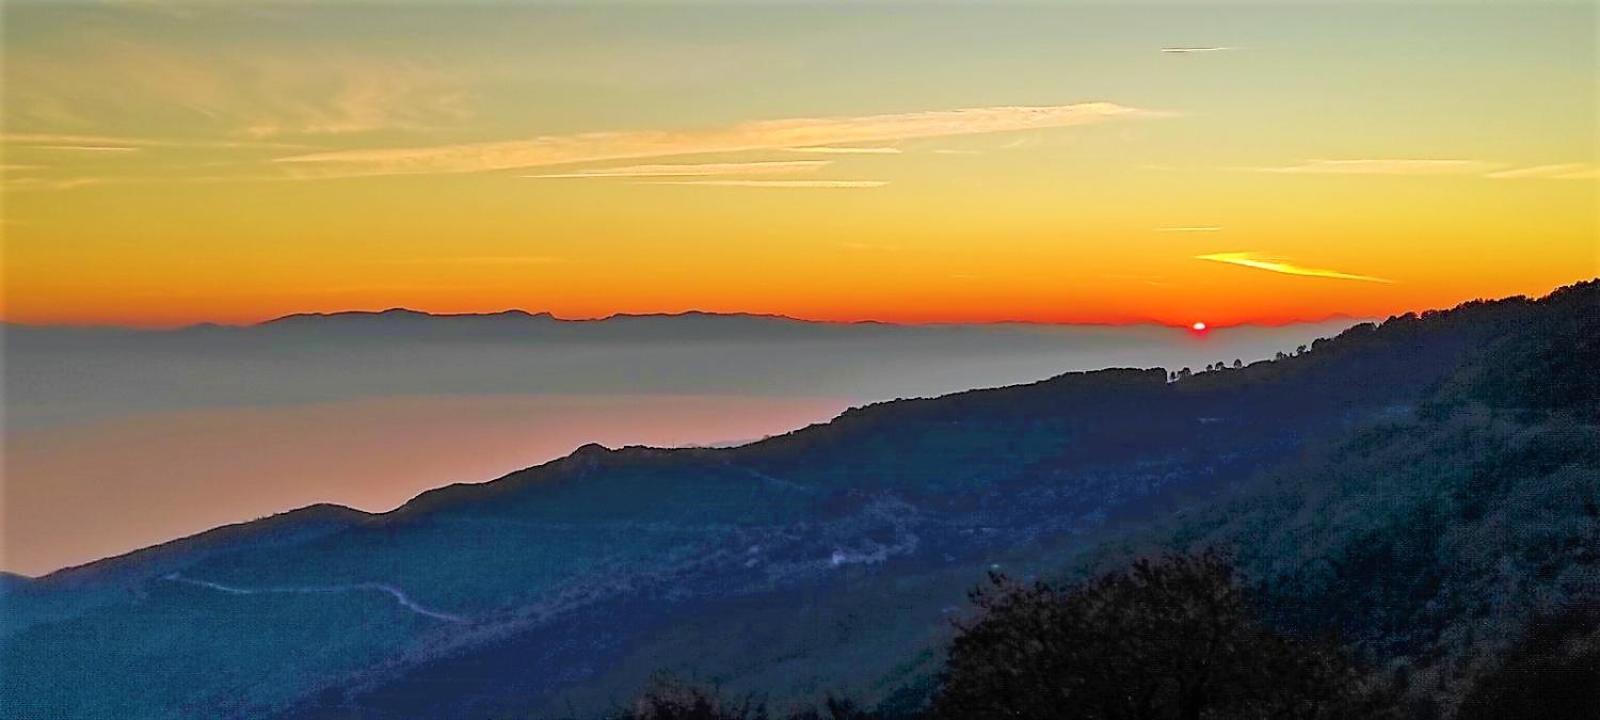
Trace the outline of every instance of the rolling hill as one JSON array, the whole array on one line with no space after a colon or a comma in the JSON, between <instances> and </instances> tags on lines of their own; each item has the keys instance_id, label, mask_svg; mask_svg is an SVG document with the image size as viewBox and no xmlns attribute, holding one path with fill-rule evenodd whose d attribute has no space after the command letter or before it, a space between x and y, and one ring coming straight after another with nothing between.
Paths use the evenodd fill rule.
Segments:
<instances>
[{"instance_id":1,"label":"rolling hill","mask_svg":"<svg viewBox=\"0 0 1600 720\"><path fill-rule=\"evenodd\" d=\"M1587 281L1538 300L1511 298L1360 325L1281 359L1174 379L1162 368L1070 373L1036 383L858 407L830 422L741 447L712 449L582 448L568 457L487 483L439 488L381 516L322 505L31 579L5 582L0 704L16 717L131 718L457 718L591 716L617 705L660 669L783 700L839 689L878 704L912 703L925 692L966 589L993 567L1021 576L1078 573L1156 548L1229 547L1285 626L1340 632L1389 673L1405 673L1418 700L1446 708L1537 611L1600 591L1597 396L1600 283Z\"/></svg>"}]
</instances>

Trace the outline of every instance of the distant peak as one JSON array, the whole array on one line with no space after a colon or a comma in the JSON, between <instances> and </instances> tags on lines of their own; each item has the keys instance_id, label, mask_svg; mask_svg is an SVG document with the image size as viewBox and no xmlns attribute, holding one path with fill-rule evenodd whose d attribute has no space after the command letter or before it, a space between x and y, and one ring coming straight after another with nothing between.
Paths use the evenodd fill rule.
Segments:
<instances>
[{"instance_id":1,"label":"distant peak","mask_svg":"<svg viewBox=\"0 0 1600 720\"><path fill-rule=\"evenodd\" d=\"M403 307L394 307L379 311L361 310L297 313L283 316L262 322L261 325L348 320L356 321L371 320L428 320L485 319L554 320L554 316L548 311L534 313L516 308L495 312L473 313L435 313Z\"/></svg>"},{"instance_id":2,"label":"distant peak","mask_svg":"<svg viewBox=\"0 0 1600 720\"><path fill-rule=\"evenodd\" d=\"M311 312L290 314L262 322L261 325L268 325L344 319L418 317L431 317L429 313L400 307L395 307L379 311L359 310L328 312Z\"/></svg>"},{"instance_id":3,"label":"distant peak","mask_svg":"<svg viewBox=\"0 0 1600 720\"><path fill-rule=\"evenodd\" d=\"M401 307L395 307L382 310L357 310L326 312L311 312L290 314L259 323L263 326L271 325L342 321L429 320L482 320L493 319L560 322L565 323L603 323L611 321L652 320L670 321L675 320L749 320L804 324L835 324L840 325L863 324L884 324L873 321L852 323L809 320L774 314L736 312L732 313L696 310L650 313L618 313L596 318L560 318L549 311L531 312L517 307L495 312L469 313L437 313Z\"/></svg>"},{"instance_id":4,"label":"distant peak","mask_svg":"<svg viewBox=\"0 0 1600 720\"><path fill-rule=\"evenodd\" d=\"M571 457L575 458L609 454L613 451L605 446L598 443L591 442L583 445L577 448L571 453Z\"/></svg>"}]
</instances>

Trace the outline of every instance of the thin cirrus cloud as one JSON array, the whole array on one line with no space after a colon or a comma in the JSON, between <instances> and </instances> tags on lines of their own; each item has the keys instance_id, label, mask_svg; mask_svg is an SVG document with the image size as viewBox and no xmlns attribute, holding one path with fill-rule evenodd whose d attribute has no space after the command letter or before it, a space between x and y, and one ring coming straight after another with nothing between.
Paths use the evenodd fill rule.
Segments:
<instances>
[{"instance_id":1,"label":"thin cirrus cloud","mask_svg":"<svg viewBox=\"0 0 1600 720\"><path fill-rule=\"evenodd\" d=\"M1385 283L1392 283L1392 280L1373 276L1349 273L1335 270L1302 266L1291 263L1283 259L1266 256L1252 252L1226 252L1200 255L1195 259L1235 265L1283 274L1311 277Z\"/></svg>"},{"instance_id":2,"label":"thin cirrus cloud","mask_svg":"<svg viewBox=\"0 0 1600 720\"><path fill-rule=\"evenodd\" d=\"M482 172L579 163L717 153L847 145L853 143L890 142L903 139L952 136L1074 126L1165 116L1170 114L1106 102L1052 106L1008 106L832 118L798 118L750 122L722 128L693 131L644 130L547 136L521 140L419 147L321 152L277 158L276 162L303 178Z\"/></svg>"},{"instance_id":3,"label":"thin cirrus cloud","mask_svg":"<svg viewBox=\"0 0 1600 720\"><path fill-rule=\"evenodd\" d=\"M810 146L808 147L800 147L784 148L790 152L816 154L902 154L898 147L885 146Z\"/></svg>"},{"instance_id":4,"label":"thin cirrus cloud","mask_svg":"<svg viewBox=\"0 0 1600 720\"><path fill-rule=\"evenodd\" d=\"M1499 163L1462 159L1378 158L1373 159L1311 160L1296 165L1234 168L1244 171L1288 174L1361 175L1439 176L1475 176L1494 179L1592 179L1600 176L1600 170L1586 163L1566 163L1519 167L1508 167L1506 163Z\"/></svg>"},{"instance_id":5,"label":"thin cirrus cloud","mask_svg":"<svg viewBox=\"0 0 1600 720\"><path fill-rule=\"evenodd\" d=\"M539 179L581 179L720 176L739 175L775 175L813 172L830 165L833 161L819 160L800 161L772 161L684 164L655 164L581 170L565 173L526 175L521 177Z\"/></svg>"},{"instance_id":6,"label":"thin cirrus cloud","mask_svg":"<svg viewBox=\"0 0 1600 720\"><path fill-rule=\"evenodd\" d=\"M3 185L6 190L44 190L49 191L70 190L79 188L112 184L118 181L112 178L99 177L41 178L35 177L26 177L22 178L6 178Z\"/></svg>"},{"instance_id":7,"label":"thin cirrus cloud","mask_svg":"<svg viewBox=\"0 0 1600 720\"><path fill-rule=\"evenodd\" d=\"M638 184L756 188L821 189L854 189L877 188L887 186L889 181L871 180L690 180L686 181L652 181Z\"/></svg>"},{"instance_id":8,"label":"thin cirrus cloud","mask_svg":"<svg viewBox=\"0 0 1600 720\"><path fill-rule=\"evenodd\" d=\"M1567 163L1563 164L1551 164L1511 169L1488 173L1485 177L1496 179L1593 179L1600 176L1600 171L1584 163Z\"/></svg>"},{"instance_id":9,"label":"thin cirrus cloud","mask_svg":"<svg viewBox=\"0 0 1600 720\"><path fill-rule=\"evenodd\" d=\"M130 152L146 148L302 148L305 146L283 143L240 141L176 140L169 139L45 133L2 133L0 137L0 144L22 147L60 150Z\"/></svg>"},{"instance_id":10,"label":"thin cirrus cloud","mask_svg":"<svg viewBox=\"0 0 1600 720\"><path fill-rule=\"evenodd\" d=\"M260 17L259 34L248 42L233 43L225 54L195 43L165 41L138 28L153 27L131 22L119 30L99 27L56 39L47 45L24 39L7 48L6 63L19 72L8 74L7 101L14 115L54 127L92 127L84 122L116 112L181 114L231 138L265 140L281 137L341 135L382 130L424 130L457 126L474 115L464 82L431 63L382 57L329 45L305 52L258 42L274 35L265 29L279 21ZM185 19L216 29L209 21L222 19L208 12Z\"/></svg>"},{"instance_id":11,"label":"thin cirrus cloud","mask_svg":"<svg viewBox=\"0 0 1600 720\"><path fill-rule=\"evenodd\" d=\"M1477 175L1496 169L1499 165L1475 160L1441 159L1379 158L1378 159L1312 160L1296 165L1240 168L1254 172L1293 174L1401 175Z\"/></svg>"},{"instance_id":12,"label":"thin cirrus cloud","mask_svg":"<svg viewBox=\"0 0 1600 720\"><path fill-rule=\"evenodd\" d=\"M144 147L163 144L157 141L129 138L104 136L38 133L0 133L0 144L46 149L93 151L130 152Z\"/></svg>"},{"instance_id":13,"label":"thin cirrus cloud","mask_svg":"<svg viewBox=\"0 0 1600 720\"><path fill-rule=\"evenodd\" d=\"M32 145L33 148L47 150L76 152L117 153L127 153L138 152L140 148L132 147L98 146L90 145Z\"/></svg>"}]
</instances>

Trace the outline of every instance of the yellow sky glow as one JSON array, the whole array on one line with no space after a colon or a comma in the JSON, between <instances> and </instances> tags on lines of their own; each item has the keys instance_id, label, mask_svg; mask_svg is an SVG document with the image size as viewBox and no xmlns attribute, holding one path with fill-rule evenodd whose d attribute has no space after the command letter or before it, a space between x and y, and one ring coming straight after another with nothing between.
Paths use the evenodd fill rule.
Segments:
<instances>
[{"instance_id":1,"label":"yellow sky glow","mask_svg":"<svg viewBox=\"0 0 1600 720\"><path fill-rule=\"evenodd\" d=\"M1269 14L1244 5L1122 9L1074 0L1028 7L684 6L669 13L647 6L378 4L280 4L260 13L204 2L169 8L139 4L18 3L8 6L0 60L0 234L4 235L0 317L10 322L171 326L197 322L250 323L293 312L409 307L439 312L550 311L564 317L693 310L770 313L827 320L958 321L1279 323L1339 316L1379 317L1485 297L1536 293L1600 273L1594 7L1537 4L1515 7L1298 4Z\"/></svg>"}]
</instances>

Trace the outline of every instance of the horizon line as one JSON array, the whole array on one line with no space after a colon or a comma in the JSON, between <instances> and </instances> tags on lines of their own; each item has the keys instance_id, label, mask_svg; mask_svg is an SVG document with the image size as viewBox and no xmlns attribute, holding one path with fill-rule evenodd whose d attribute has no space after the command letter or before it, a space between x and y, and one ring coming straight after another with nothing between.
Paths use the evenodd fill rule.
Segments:
<instances>
[{"instance_id":1,"label":"horizon line","mask_svg":"<svg viewBox=\"0 0 1600 720\"><path fill-rule=\"evenodd\" d=\"M148 325L96 322L35 323L0 319L0 328L84 330L113 330L150 333L182 332L187 330L218 329L248 330L296 320L331 320L341 318L370 318L388 315L399 315L430 319L470 319L508 316L534 320L541 319L562 323L601 323L614 320L639 319L668 319L692 317L743 318L778 321L811 325L908 327L974 327L997 326L1072 327L1155 327L1190 330L1190 322L1167 322L1150 318L1121 321L1059 321L1018 319L905 321L872 318L854 319L827 319L756 311L716 311L693 309L674 311L622 312L590 316L561 316L550 310L533 311L516 307L490 311L436 312L401 305L379 309L359 309L293 312L260 320L240 322L199 321L168 325L152 324ZM1343 321L1365 322L1383 319L1348 313L1330 313L1322 316L1275 321L1260 320L1226 323L1206 321L1208 331L1245 327L1275 328Z\"/></svg>"}]
</instances>

